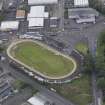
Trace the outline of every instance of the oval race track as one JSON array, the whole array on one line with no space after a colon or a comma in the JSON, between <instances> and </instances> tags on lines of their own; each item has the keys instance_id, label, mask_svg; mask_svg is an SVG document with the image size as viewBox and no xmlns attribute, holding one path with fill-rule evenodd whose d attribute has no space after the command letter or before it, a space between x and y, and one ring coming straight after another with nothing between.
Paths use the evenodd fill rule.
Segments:
<instances>
[{"instance_id":1,"label":"oval race track","mask_svg":"<svg viewBox=\"0 0 105 105\"><path fill-rule=\"evenodd\" d=\"M33 77L34 78L38 80L43 82L54 83L62 83L69 82L73 79L77 78L77 76L79 73L77 70L77 65L75 61L75 60L70 57L59 52L51 48L46 45L43 44L37 41L29 40L19 40L15 42L14 42L9 46L7 50L7 54L9 57L11 59L15 62L14 65L20 67L18 68L23 67L21 69L26 73ZM42 44L40 45L48 48L46 49L50 48L49 49L54 51L55 52L59 53L64 56L69 57L70 61L71 59L74 65L74 67L72 71L73 72L71 72L66 75L59 77L57 77L53 78L45 75L41 73L36 70L34 70L34 73L32 69L32 68L26 65L13 57L10 52L11 52L11 48L12 48L18 44L19 43L21 43L25 41L30 41L40 44Z\"/></svg>"}]
</instances>

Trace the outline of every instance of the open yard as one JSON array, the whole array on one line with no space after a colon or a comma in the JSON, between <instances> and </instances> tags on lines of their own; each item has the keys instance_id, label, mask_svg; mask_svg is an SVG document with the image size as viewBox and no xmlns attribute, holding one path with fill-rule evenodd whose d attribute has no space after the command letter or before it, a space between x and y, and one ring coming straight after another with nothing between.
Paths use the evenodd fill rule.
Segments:
<instances>
[{"instance_id":1,"label":"open yard","mask_svg":"<svg viewBox=\"0 0 105 105\"><path fill-rule=\"evenodd\" d=\"M49 50L48 49L41 46L33 42L21 42L23 43L19 43L12 48L11 52L15 59L17 59L27 65L41 73L47 76L53 77L57 77L67 75L67 74L72 72L74 67L74 62L73 64L72 60L68 59L65 57L57 54Z\"/></svg>"},{"instance_id":2,"label":"open yard","mask_svg":"<svg viewBox=\"0 0 105 105\"><path fill-rule=\"evenodd\" d=\"M86 55L88 50L88 45L85 43L80 42L76 44L75 49L77 50L81 53Z\"/></svg>"},{"instance_id":3,"label":"open yard","mask_svg":"<svg viewBox=\"0 0 105 105\"><path fill-rule=\"evenodd\" d=\"M81 76L79 79L74 80L70 83L60 85L50 86L57 90L58 93L71 101L77 105L90 105L90 104L92 101L91 86L90 77L86 75Z\"/></svg>"}]
</instances>

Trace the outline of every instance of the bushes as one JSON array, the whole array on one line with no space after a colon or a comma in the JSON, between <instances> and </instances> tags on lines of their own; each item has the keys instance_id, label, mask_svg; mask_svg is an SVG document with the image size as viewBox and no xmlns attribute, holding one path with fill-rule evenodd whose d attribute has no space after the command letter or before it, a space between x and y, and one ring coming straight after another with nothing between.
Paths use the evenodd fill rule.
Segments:
<instances>
[{"instance_id":1,"label":"bushes","mask_svg":"<svg viewBox=\"0 0 105 105\"><path fill-rule=\"evenodd\" d=\"M16 80L14 83L14 87L19 90L23 89L27 86L28 86L26 83L20 80Z\"/></svg>"},{"instance_id":2,"label":"bushes","mask_svg":"<svg viewBox=\"0 0 105 105\"><path fill-rule=\"evenodd\" d=\"M102 1L100 0L89 0L90 7L94 8L95 9L100 12L100 13L105 15L105 6L104 6Z\"/></svg>"},{"instance_id":3,"label":"bushes","mask_svg":"<svg viewBox=\"0 0 105 105\"><path fill-rule=\"evenodd\" d=\"M102 32L99 38L97 46L97 49L96 62L97 75L98 79L97 77L97 82L98 88L100 88L103 92L104 93L105 89L105 32ZM103 93L103 98L105 102L105 93L104 95Z\"/></svg>"}]
</instances>

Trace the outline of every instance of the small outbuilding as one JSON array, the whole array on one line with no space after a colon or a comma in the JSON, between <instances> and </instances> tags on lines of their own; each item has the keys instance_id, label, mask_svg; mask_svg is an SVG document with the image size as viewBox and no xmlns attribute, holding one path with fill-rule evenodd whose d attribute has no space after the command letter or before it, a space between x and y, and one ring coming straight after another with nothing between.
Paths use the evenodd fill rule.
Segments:
<instances>
[{"instance_id":1,"label":"small outbuilding","mask_svg":"<svg viewBox=\"0 0 105 105\"><path fill-rule=\"evenodd\" d=\"M17 20L18 19L22 19L25 18L25 10L17 10L16 15Z\"/></svg>"}]
</instances>

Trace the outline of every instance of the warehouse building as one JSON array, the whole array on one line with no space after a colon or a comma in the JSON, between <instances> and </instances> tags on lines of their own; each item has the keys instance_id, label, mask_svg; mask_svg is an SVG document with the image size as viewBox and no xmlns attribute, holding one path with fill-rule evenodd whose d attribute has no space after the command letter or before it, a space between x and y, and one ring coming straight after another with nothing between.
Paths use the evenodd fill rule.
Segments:
<instances>
[{"instance_id":1,"label":"warehouse building","mask_svg":"<svg viewBox=\"0 0 105 105\"><path fill-rule=\"evenodd\" d=\"M39 28L43 28L44 24L44 20L49 17L49 13L47 12L45 12L45 6L31 6L30 12L27 17L27 19L29 22L29 29Z\"/></svg>"},{"instance_id":2,"label":"warehouse building","mask_svg":"<svg viewBox=\"0 0 105 105\"><path fill-rule=\"evenodd\" d=\"M57 4L58 2L58 0L28 0L28 5L41 5L44 4L42 5L53 4Z\"/></svg>"},{"instance_id":3,"label":"warehouse building","mask_svg":"<svg viewBox=\"0 0 105 105\"><path fill-rule=\"evenodd\" d=\"M27 100L27 102L21 105L54 105L56 104L51 101L53 100L51 100L43 94L39 93L36 94L36 95Z\"/></svg>"},{"instance_id":4,"label":"warehouse building","mask_svg":"<svg viewBox=\"0 0 105 105\"><path fill-rule=\"evenodd\" d=\"M5 31L18 30L19 25L19 21L2 21L1 24L0 29L1 31Z\"/></svg>"},{"instance_id":5,"label":"warehouse building","mask_svg":"<svg viewBox=\"0 0 105 105\"><path fill-rule=\"evenodd\" d=\"M88 7L89 5L89 1L87 0L74 0L74 7Z\"/></svg>"},{"instance_id":6,"label":"warehouse building","mask_svg":"<svg viewBox=\"0 0 105 105\"><path fill-rule=\"evenodd\" d=\"M49 14L47 13L49 12L45 12L45 6L31 6L30 13L28 14L28 18L45 18L46 17L47 18Z\"/></svg>"},{"instance_id":7,"label":"warehouse building","mask_svg":"<svg viewBox=\"0 0 105 105\"><path fill-rule=\"evenodd\" d=\"M29 23L28 27L29 25L29 29L30 29L43 28L44 26L44 19L42 18L28 18Z\"/></svg>"},{"instance_id":8,"label":"warehouse building","mask_svg":"<svg viewBox=\"0 0 105 105\"><path fill-rule=\"evenodd\" d=\"M99 14L95 9L89 8L74 8L72 9L68 9L68 13L69 19L73 19L78 23L91 23L89 22L95 23L96 18L97 16L98 18Z\"/></svg>"}]
</instances>

